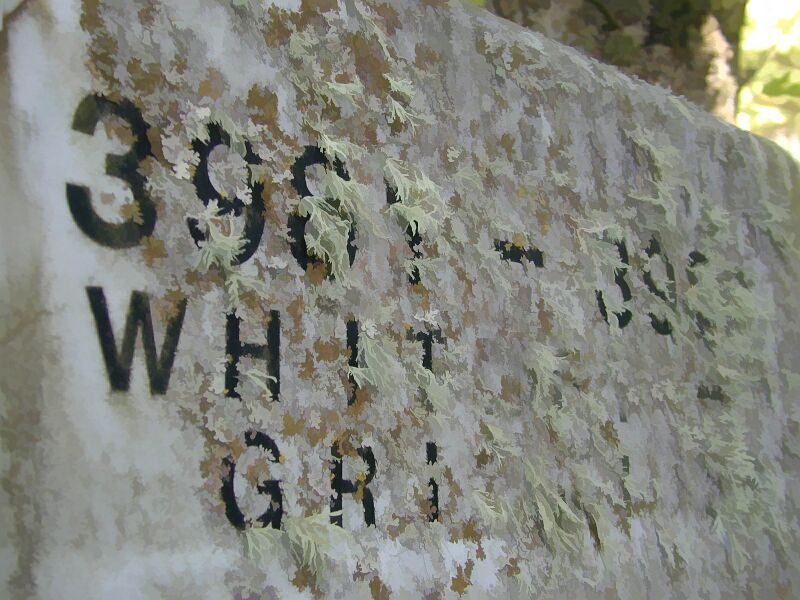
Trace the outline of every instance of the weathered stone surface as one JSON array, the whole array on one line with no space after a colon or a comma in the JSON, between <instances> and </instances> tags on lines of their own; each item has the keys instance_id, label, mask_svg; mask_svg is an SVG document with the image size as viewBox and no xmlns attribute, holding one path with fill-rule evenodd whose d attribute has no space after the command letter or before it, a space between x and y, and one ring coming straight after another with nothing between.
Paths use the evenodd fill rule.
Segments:
<instances>
[{"instance_id":1,"label":"weathered stone surface","mask_svg":"<svg viewBox=\"0 0 800 600\"><path fill-rule=\"evenodd\" d=\"M799 169L783 152L674 98L545 39L452 2L214 2L203 0L46 2L30 0L4 22L2 98L1 372L4 598L278 598L311 597L774 598L798 595L798 250L791 235Z\"/></svg>"}]
</instances>

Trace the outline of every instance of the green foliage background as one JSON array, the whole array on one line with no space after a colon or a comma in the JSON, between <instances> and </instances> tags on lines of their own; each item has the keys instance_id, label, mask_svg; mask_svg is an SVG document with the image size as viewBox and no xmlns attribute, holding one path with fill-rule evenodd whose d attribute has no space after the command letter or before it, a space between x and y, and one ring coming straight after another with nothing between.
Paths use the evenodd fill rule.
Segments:
<instances>
[{"instance_id":1,"label":"green foliage background","mask_svg":"<svg viewBox=\"0 0 800 600\"><path fill-rule=\"evenodd\" d=\"M738 98L737 125L774 140L792 153L800 161L800 0L785 0L781 2L750 2L742 38L741 59L741 85Z\"/></svg>"}]
</instances>

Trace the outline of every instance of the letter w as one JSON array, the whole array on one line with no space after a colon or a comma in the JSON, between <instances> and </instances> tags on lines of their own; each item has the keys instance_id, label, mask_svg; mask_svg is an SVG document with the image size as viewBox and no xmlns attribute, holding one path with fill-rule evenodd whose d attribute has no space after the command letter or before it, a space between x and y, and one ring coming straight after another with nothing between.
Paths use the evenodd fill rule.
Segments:
<instances>
[{"instance_id":1,"label":"letter w","mask_svg":"<svg viewBox=\"0 0 800 600\"><path fill-rule=\"evenodd\" d=\"M118 352L103 289L99 287L86 287L87 293L94 318L110 384L113 390L128 391L136 337L140 324L142 328L142 342L144 349L151 394L164 394L167 389L180 335L187 302L185 298L178 304L178 313L168 321L160 355L156 356L156 350L148 295L137 290L131 293L121 350Z\"/></svg>"}]
</instances>

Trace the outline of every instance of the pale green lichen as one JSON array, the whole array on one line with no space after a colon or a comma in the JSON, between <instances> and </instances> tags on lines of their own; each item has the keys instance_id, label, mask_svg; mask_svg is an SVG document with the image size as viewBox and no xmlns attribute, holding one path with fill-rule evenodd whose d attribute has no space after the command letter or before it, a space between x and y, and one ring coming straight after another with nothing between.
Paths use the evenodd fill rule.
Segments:
<instances>
[{"instance_id":1,"label":"pale green lichen","mask_svg":"<svg viewBox=\"0 0 800 600\"><path fill-rule=\"evenodd\" d=\"M235 218L231 215L221 215L217 200L211 200L204 210L194 216L200 227L206 231L206 240L200 242L200 253L196 263L199 271L205 273L213 267L217 267L223 273L226 296L226 309L231 312L240 306L240 294L246 291L254 292L262 297L267 294L263 282L254 277L243 273L236 259L244 248L245 240L236 230Z\"/></svg>"},{"instance_id":2,"label":"pale green lichen","mask_svg":"<svg viewBox=\"0 0 800 600\"><path fill-rule=\"evenodd\" d=\"M267 396L273 400L278 400L274 396L272 390L270 389L269 382L277 382L277 378L268 374L263 370L255 368L251 368L243 372L243 375L248 378L251 382L267 394Z\"/></svg>"},{"instance_id":3,"label":"pale green lichen","mask_svg":"<svg viewBox=\"0 0 800 600\"><path fill-rule=\"evenodd\" d=\"M268 559L273 559L280 550L287 549L298 567L308 569L310 573L320 581L324 581L326 574L349 556L355 542L350 532L330 522L331 517L341 513L326 512L306 517L285 516L282 521L282 529L275 529L270 527L260 528L248 528L243 534L247 556L255 562L262 562Z\"/></svg>"},{"instance_id":4,"label":"pale green lichen","mask_svg":"<svg viewBox=\"0 0 800 600\"><path fill-rule=\"evenodd\" d=\"M323 513L302 518L285 517L283 526L287 536L291 553L298 565L306 566L318 579L323 579L326 572L344 558L349 557L349 550L354 544L353 534L341 527L331 524L330 518L335 513Z\"/></svg>"},{"instance_id":5,"label":"pale green lichen","mask_svg":"<svg viewBox=\"0 0 800 600\"><path fill-rule=\"evenodd\" d=\"M380 391L385 393L390 391L396 382L396 361L393 350L389 344L375 333L370 334L369 330L363 329L358 341L358 356L360 367L349 367L348 371L358 386L361 387L367 384L374 386Z\"/></svg>"},{"instance_id":6,"label":"pale green lichen","mask_svg":"<svg viewBox=\"0 0 800 600\"><path fill-rule=\"evenodd\" d=\"M397 216L404 227L411 227L412 231L426 239L434 239L439 231L445 219L449 216L450 211L441 196L440 188L423 173L409 164L392 158L387 158L384 163L384 175L388 183L395 191L398 202L390 205L389 211Z\"/></svg>"}]
</instances>

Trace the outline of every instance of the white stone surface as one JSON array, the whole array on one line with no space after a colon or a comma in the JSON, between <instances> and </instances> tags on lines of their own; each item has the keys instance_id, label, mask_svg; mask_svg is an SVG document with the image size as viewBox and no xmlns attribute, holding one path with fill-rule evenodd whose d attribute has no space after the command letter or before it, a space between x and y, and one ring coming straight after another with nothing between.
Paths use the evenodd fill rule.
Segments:
<instances>
[{"instance_id":1,"label":"white stone surface","mask_svg":"<svg viewBox=\"0 0 800 600\"><path fill-rule=\"evenodd\" d=\"M0 282L1 596L12 598L281 598L309 597L476 598L781 598L798 593L798 375L797 165L770 143L740 132L656 88L630 80L563 47L454 2L213 2L208 0L97 2L31 0L3 24L0 94ZM253 203L247 177L265 180L264 232L252 257L240 265L219 262L205 271L185 220L203 211L192 180L199 160L192 143L212 121L249 144L263 163L249 174L229 152L218 152L211 184ZM91 136L72 128L77 107L91 94L134 105L148 125L152 156L138 165L158 214L152 235L127 248L106 248L81 231L67 204L66 184L86 185L99 218L118 224L131 216L131 186L105 173L106 154L126 152L131 134L106 118ZM102 286L118 350L132 291L148 294L158 352L181 297L188 303L166 394L152 393L139 327L128 391L113 390L86 291ZM266 361L241 358L240 399L226 395L226 313L236 308L243 343L264 343L271 310L280 312L280 398L276 403L245 372ZM370 447L378 467L370 483L376 525L366 526L361 503L344 493L342 529L327 525L333 443L341 444L343 477L355 483L366 465L355 448ZM305 271L291 251L288 218L299 205L341 227L355 226L355 261L315 220L305 228L307 243L318 238L335 278L321 262ZM350 179L307 171L313 198L302 200L292 183L294 161L313 144L342 159ZM253 551L254 521L270 504L254 483L281 480L283 529L267 534L263 557ZM248 526L239 532L227 517L221 490L228 455L238 463L233 488ZM347 320L359 321L356 404L349 407ZM244 442L255 431L271 436L282 460ZM439 522L429 523L425 509L431 478L438 483ZM417 332L436 330L429 372ZM416 263L405 233L415 220L421 237ZM318 560L302 544L302 531L314 531ZM403 202L387 206L386 180L397 188ZM425 464L428 442L438 444L437 464ZM627 266L614 242L625 243Z\"/></svg>"}]
</instances>

